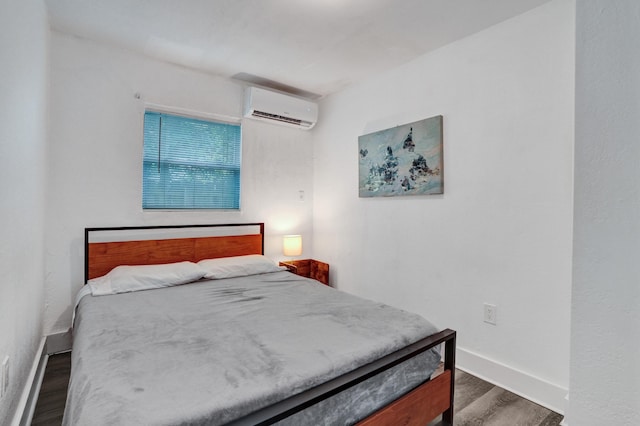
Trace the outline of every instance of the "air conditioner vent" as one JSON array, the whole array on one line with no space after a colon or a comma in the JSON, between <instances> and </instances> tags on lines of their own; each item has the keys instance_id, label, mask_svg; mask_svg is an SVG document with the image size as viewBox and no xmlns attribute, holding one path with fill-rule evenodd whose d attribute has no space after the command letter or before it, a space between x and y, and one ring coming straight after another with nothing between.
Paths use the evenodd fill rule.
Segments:
<instances>
[{"instance_id":1,"label":"air conditioner vent","mask_svg":"<svg viewBox=\"0 0 640 426\"><path fill-rule=\"evenodd\" d=\"M295 97L254 87L250 87L246 89L245 98L245 105L244 116L250 118L266 121L276 124L281 124L307 130L311 128L316 124L318 111L317 104L308 100Z\"/></svg>"},{"instance_id":2,"label":"air conditioner vent","mask_svg":"<svg viewBox=\"0 0 640 426\"><path fill-rule=\"evenodd\" d=\"M312 123L298 119L287 117L281 115L273 114L267 112L254 110L251 116L256 117L265 118L282 122L297 125L295 126L311 127Z\"/></svg>"}]
</instances>

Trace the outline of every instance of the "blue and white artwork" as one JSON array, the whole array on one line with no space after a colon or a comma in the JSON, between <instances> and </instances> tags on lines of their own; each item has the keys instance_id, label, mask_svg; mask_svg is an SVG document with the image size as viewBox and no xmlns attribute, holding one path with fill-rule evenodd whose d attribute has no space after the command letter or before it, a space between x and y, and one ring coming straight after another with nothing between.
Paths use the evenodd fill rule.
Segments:
<instances>
[{"instance_id":1,"label":"blue and white artwork","mask_svg":"<svg viewBox=\"0 0 640 426\"><path fill-rule=\"evenodd\" d=\"M359 197L443 194L443 159L442 116L435 116L430 118L365 135L359 137Z\"/></svg>"}]
</instances>

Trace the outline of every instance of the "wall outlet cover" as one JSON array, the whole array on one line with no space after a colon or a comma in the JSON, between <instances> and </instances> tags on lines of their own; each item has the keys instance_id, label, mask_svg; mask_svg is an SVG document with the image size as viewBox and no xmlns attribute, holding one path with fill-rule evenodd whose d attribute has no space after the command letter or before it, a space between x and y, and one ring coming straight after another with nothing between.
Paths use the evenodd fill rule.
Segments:
<instances>
[{"instance_id":1,"label":"wall outlet cover","mask_svg":"<svg viewBox=\"0 0 640 426\"><path fill-rule=\"evenodd\" d=\"M0 398L5 397L3 396L7 393L9 382L9 356L5 356L5 357L2 362L1 373L2 377L1 379L0 394Z\"/></svg>"},{"instance_id":2,"label":"wall outlet cover","mask_svg":"<svg viewBox=\"0 0 640 426\"><path fill-rule=\"evenodd\" d=\"M494 325L498 324L497 323L497 306L495 305L485 303L484 306L484 322Z\"/></svg>"}]
</instances>

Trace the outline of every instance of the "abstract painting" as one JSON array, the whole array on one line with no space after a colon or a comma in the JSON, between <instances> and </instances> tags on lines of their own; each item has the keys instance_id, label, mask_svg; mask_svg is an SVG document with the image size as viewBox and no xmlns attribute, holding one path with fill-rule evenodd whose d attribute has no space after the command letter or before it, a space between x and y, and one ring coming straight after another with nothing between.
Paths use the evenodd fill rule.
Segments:
<instances>
[{"instance_id":1,"label":"abstract painting","mask_svg":"<svg viewBox=\"0 0 640 426\"><path fill-rule=\"evenodd\" d=\"M359 137L359 197L378 197L437 194L442 194L444 189L443 172L443 158L442 115L365 135Z\"/></svg>"}]
</instances>

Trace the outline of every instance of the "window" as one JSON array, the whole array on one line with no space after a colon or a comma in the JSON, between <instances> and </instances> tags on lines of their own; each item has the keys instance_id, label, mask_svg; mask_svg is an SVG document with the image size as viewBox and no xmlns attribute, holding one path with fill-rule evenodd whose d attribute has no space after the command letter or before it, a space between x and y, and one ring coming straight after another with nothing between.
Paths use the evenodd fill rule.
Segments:
<instances>
[{"instance_id":1,"label":"window","mask_svg":"<svg viewBox=\"0 0 640 426\"><path fill-rule=\"evenodd\" d=\"M143 209L239 209L240 181L240 146L241 130L239 125L215 122L147 111L144 120L143 198Z\"/></svg>"}]
</instances>

